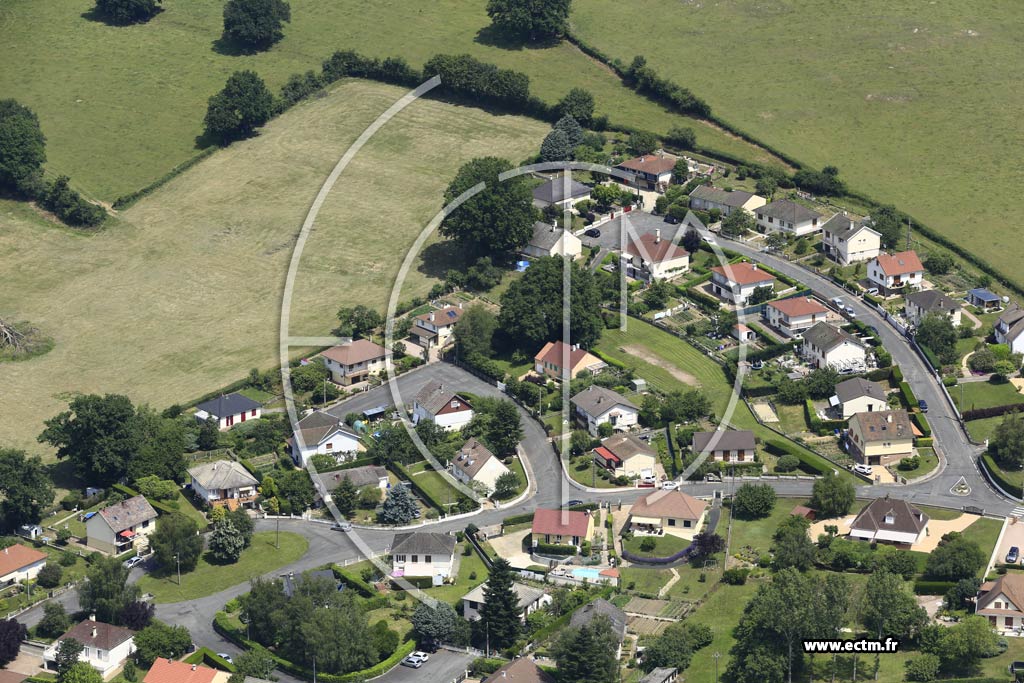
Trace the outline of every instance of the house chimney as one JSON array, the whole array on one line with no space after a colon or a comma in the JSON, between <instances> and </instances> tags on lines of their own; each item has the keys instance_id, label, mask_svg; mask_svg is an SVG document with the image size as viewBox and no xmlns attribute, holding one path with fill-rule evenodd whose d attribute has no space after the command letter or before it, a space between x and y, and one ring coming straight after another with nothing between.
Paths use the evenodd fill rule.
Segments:
<instances>
[{"instance_id":1,"label":"house chimney","mask_svg":"<svg viewBox=\"0 0 1024 683\"><path fill-rule=\"evenodd\" d=\"M661 231L658 227L655 231L655 244L656 244L660 243L661 239Z\"/></svg>"},{"instance_id":2,"label":"house chimney","mask_svg":"<svg viewBox=\"0 0 1024 683\"><path fill-rule=\"evenodd\" d=\"M93 613L89 615L89 621L94 622L96 621L96 617L95 613Z\"/></svg>"},{"instance_id":3,"label":"house chimney","mask_svg":"<svg viewBox=\"0 0 1024 683\"><path fill-rule=\"evenodd\" d=\"M891 412L888 416L887 414L887 422L891 423L893 422L893 418Z\"/></svg>"},{"instance_id":4,"label":"house chimney","mask_svg":"<svg viewBox=\"0 0 1024 683\"><path fill-rule=\"evenodd\" d=\"M435 318L435 315L433 311L431 311L428 318L430 322L433 322Z\"/></svg>"},{"instance_id":5,"label":"house chimney","mask_svg":"<svg viewBox=\"0 0 1024 683\"><path fill-rule=\"evenodd\" d=\"M463 302L459 302L458 307L461 311L463 308Z\"/></svg>"},{"instance_id":6,"label":"house chimney","mask_svg":"<svg viewBox=\"0 0 1024 683\"><path fill-rule=\"evenodd\" d=\"M97 638L97 630L96 626L93 626L91 632L91 636L92 640Z\"/></svg>"},{"instance_id":7,"label":"house chimney","mask_svg":"<svg viewBox=\"0 0 1024 683\"><path fill-rule=\"evenodd\" d=\"M752 270L758 270L758 265L757 263L753 263L751 264Z\"/></svg>"}]
</instances>

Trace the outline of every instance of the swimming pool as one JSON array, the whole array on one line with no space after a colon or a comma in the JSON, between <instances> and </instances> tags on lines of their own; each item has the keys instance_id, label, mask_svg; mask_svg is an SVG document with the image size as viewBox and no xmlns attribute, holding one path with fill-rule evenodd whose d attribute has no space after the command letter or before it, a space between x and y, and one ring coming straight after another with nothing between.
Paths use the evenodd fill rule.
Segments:
<instances>
[{"instance_id":1,"label":"swimming pool","mask_svg":"<svg viewBox=\"0 0 1024 683\"><path fill-rule=\"evenodd\" d=\"M595 568L572 568L571 573L576 579L585 579L595 581L600 579L600 570Z\"/></svg>"}]
</instances>

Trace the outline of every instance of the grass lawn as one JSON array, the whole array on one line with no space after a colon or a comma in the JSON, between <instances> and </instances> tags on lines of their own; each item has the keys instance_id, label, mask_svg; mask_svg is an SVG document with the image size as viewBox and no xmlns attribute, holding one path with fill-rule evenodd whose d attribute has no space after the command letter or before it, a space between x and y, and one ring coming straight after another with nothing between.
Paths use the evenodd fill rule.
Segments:
<instances>
[{"instance_id":1,"label":"grass lawn","mask_svg":"<svg viewBox=\"0 0 1024 683\"><path fill-rule=\"evenodd\" d=\"M636 567L631 566L620 569L622 587L627 590L642 593L656 595L671 577L671 572L667 569Z\"/></svg>"},{"instance_id":2,"label":"grass lawn","mask_svg":"<svg viewBox=\"0 0 1024 683\"><path fill-rule=\"evenodd\" d=\"M779 498L771 514L765 518L754 520L746 520L733 517L730 546L730 552L734 554L741 549L749 547L762 554L768 552L772 544L772 537L779 524L790 516L793 508L807 501L791 498ZM724 524L719 532L724 538L725 532Z\"/></svg>"},{"instance_id":3,"label":"grass lawn","mask_svg":"<svg viewBox=\"0 0 1024 683\"><path fill-rule=\"evenodd\" d=\"M902 476L908 479L912 479L924 476L934 470L938 464L938 459L932 448L918 448L919 466L911 470L901 470L897 468L897 472Z\"/></svg>"},{"instance_id":4,"label":"grass lawn","mask_svg":"<svg viewBox=\"0 0 1024 683\"><path fill-rule=\"evenodd\" d=\"M980 518L964 530L964 535L978 543L986 558L989 558L994 550L1003 522L999 520L987 518ZM984 568L979 575L984 578Z\"/></svg>"},{"instance_id":5,"label":"grass lawn","mask_svg":"<svg viewBox=\"0 0 1024 683\"><path fill-rule=\"evenodd\" d=\"M714 681L715 663L714 654L719 652L718 670L720 675L724 672L729 660L728 653L735 641L732 635L732 630L737 624L748 601L756 593L759 583L749 580L744 586L734 586L720 584L701 606L687 617L688 621L707 625L713 630L714 638L711 644L697 651L685 673L686 679L696 681Z\"/></svg>"},{"instance_id":6,"label":"grass lawn","mask_svg":"<svg viewBox=\"0 0 1024 683\"><path fill-rule=\"evenodd\" d=\"M995 416L966 422L967 429L974 441L981 442L991 439L996 429L1004 420L1006 416Z\"/></svg>"},{"instance_id":7,"label":"grass lawn","mask_svg":"<svg viewBox=\"0 0 1024 683\"><path fill-rule=\"evenodd\" d=\"M279 317L284 281L293 243L311 202L329 172L355 138L405 91L359 80L340 83L327 97L308 102L276 120L258 137L222 150L124 212L100 233L87 235L61 228L37 216L24 204L0 200L1 309L16 319L29 319L57 342L51 353L24 362L0 364L0 444L46 455L36 440L45 420L61 411L75 392L124 393L159 410L172 403L183 403L244 376L250 367L273 368L278 360ZM444 188L461 163L487 154L519 160L534 152L549 127L527 118L491 115L478 110L421 99L390 122L355 158L327 198L305 248L292 301L292 334L325 334L333 327L338 307L362 303L383 312L404 253L441 205ZM411 267L403 299L425 292L447 268L446 260L428 245L424 259ZM359 249L334 248L357 238ZM401 200L381 204L399 187ZM214 300L232 301L229 315ZM130 148L127 132L119 148ZM42 6L18 3L20 9Z\"/></svg>"},{"instance_id":8,"label":"grass lawn","mask_svg":"<svg viewBox=\"0 0 1024 683\"><path fill-rule=\"evenodd\" d=\"M474 551L469 555L464 555L463 551L467 544L463 543L456 547L457 559L459 566L456 583L427 589L424 592L436 599L453 605L457 607L463 595L485 581L488 575L486 567L478 554Z\"/></svg>"},{"instance_id":9,"label":"grass lawn","mask_svg":"<svg viewBox=\"0 0 1024 683\"><path fill-rule=\"evenodd\" d=\"M573 462L567 464L566 468L571 478L575 481L585 486L595 488L613 488L616 486L600 476L599 471L600 468L595 464L591 456L587 455L577 457Z\"/></svg>"},{"instance_id":10,"label":"grass lawn","mask_svg":"<svg viewBox=\"0 0 1024 683\"><path fill-rule=\"evenodd\" d=\"M806 420L806 412L803 405L787 405L775 400L776 412L780 420L779 425L784 432L791 435L809 431Z\"/></svg>"},{"instance_id":11,"label":"grass lawn","mask_svg":"<svg viewBox=\"0 0 1024 683\"><path fill-rule=\"evenodd\" d=\"M1023 60L1016 31L1002 20L1019 7L1013 0L989 0L983 3L920 3L909 0L870 0L837 6L826 0L792 0L782 3L741 0L714 3L653 0L623 3L612 0L590 0L573 4L573 31L596 48L627 63L637 54L644 54L650 66L707 100L717 115L817 169L833 163L850 185L882 201L892 203L966 247L974 225L989 225L989 239L972 241L969 248L1020 283L1019 250L1011 247L1024 201L1014 189L1024 178L1024 170L1005 150L1020 128L1016 113L1024 103L1024 90L1006 91ZM1013 197L1008 205L989 205L975 211L970 199L982 191ZM833 93L825 103L808 104L821 92ZM950 165L950 154L967 158L964 164ZM749 39L733 46L737 34ZM770 74L771 87L765 88L765 74ZM780 41L782 34L800 38Z\"/></svg>"},{"instance_id":12,"label":"grass lawn","mask_svg":"<svg viewBox=\"0 0 1024 683\"><path fill-rule=\"evenodd\" d=\"M513 498L521 494L528 487L528 482L522 461L518 456L513 458L508 466L511 471L516 474L519 479L520 484Z\"/></svg>"},{"instance_id":13,"label":"grass lawn","mask_svg":"<svg viewBox=\"0 0 1024 683\"><path fill-rule=\"evenodd\" d=\"M623 542L624 549L635 555L642 557L668 557L685 549L690 544L688 540L667 534L659 537L641 536L636 536ZM645 550L641 547L645 539L651 539L655 541L655 547L651 550Z\"/></svg>"},{"instance_id":14,"label":"grass lawn","mask_svg":"<svg viewBox=\"0 0 1024 683\"><path fill-rule=\"evenodd\" d=\"M417 484L425 489L441 504L446 504L449 500L451 505L456 504L461 493L442 475L431 467L427 461L412 464L407 468Z\"/></svg>"},{"instance_id":15,"label":"grass lawn","mask_svg":"<svg viewBox=\"0 0 1024 683\"><path fill-rule=\"evenodd\" d=\"M228 565L211 564L205 555L201 557L195 570L181 575L182 584L178 587L176 574L172 571L166 578L147 573L137 583L144 593L152 593L156 603L169 603L192 600L214 594L244 581L267 573L296 561L305 554L308 548L308 541L299 534L284 531L280 535L280 549L275 548L276 532L258 532L253 535L251 546L243 552L238 562Z\"/></svg>"},{"instance_id":16,"label":"grass lawn","mask_svg":"<svg viewBox=\"0 0 1024 683\"><path fill-rule=\"evenodd\" d=\"M949 388L950 395L961 411L1015 404L1024 404L1024 396L1011 383L995 384L988 382L968 382Z\"/></svg>"},{"instance_id":17,"label":"grass lawn","mask_svg":"<svg viewBox=\"0 0 1024 683\"><path fill-rule=\"evenodd\" d=\"M244 387L237 392L253 400L264 404L274 398L274 395L268 392L252 387Z\"/></svg>"}]
</instances>

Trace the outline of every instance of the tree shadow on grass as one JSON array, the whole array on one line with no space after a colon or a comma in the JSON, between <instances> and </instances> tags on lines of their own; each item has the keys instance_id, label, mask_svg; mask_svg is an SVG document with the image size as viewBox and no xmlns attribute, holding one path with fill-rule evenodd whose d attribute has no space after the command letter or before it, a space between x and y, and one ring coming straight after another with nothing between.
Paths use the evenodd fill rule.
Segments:
<instances>
[{"instance_id":1,"label":"tree shadow on grass","mask_svg":"<svg viewBox=\"0 0 1024 683\"><path fill-rule=\"evenodd\" d=\"M255 54L262 51L253 47L227 37L222 35L210 43L213 51L220 55L229 56L246 56Z\"/></svg>"},{"instance_id":2,"label":"tree shadow on grass","mask_svg":"<svg viewBox=\"0 0 1024 683\"><path fill-rule=\"evenodd\" d=\"M68 459L64 459L53 463L49 467L49 474L54 487L60 489L75 490L79 490L83 488L84 484L82 480L75 471L74 463Z\"/></svg>"},{"instance_id":3,"label":"tree shadow on grass","mask_svg":"<svg viewBox=\"0 0 1024 683\"><path fill-rule=\"evenodd\" d=\"M165 10L161 7L158 7L154 15L143 21L125 22L116 21L111 17L94 6L88 10L80 14L81 18L91 21L115 27L129 27L134 25L147 23Z\"/></svg>"},{"instance_id":4,"label":"tree shadow on grass","mask_svg":"<svg viewBox=\"0 0 1024 683\"><path fill-rule=\"evenodd\" d=\"M558 45L561 41L553 38L532 42L524 38L516 36L508 36L497 29L492 25L479 29L474 39L475 43L504 50L515 51L551 48Z\"/></svg>"},{"instance_id":5,"label":"tree shadow on grass","mask_svg":"<svg viewBox=\"0 0 1024 683\"><path fill-rule=\"evenodd\" d=\"M417 267L417 271L425 276L443 280L450 269L464 269L468 267L467 257L463 249L452 240L442 240L428 245L422 250Z\"/></svg>"}]
</instances>

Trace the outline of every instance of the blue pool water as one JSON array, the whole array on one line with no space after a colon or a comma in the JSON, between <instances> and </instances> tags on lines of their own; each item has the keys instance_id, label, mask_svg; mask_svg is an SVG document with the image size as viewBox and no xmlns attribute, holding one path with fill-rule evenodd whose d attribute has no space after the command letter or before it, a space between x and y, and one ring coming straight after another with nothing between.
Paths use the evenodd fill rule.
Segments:
<instances>
[{"instance_id":1,"label":"blue pool water","mask_svg":"<svg viewBox=\"0 0 1024 683\"><path fill-rule=\"evenodd\" d=\"M599 580L600 576L600 570L593 568L574 568L571 572L573 576L579 579L585 579L593 581Z\"/></svg>"}]
</instances>

